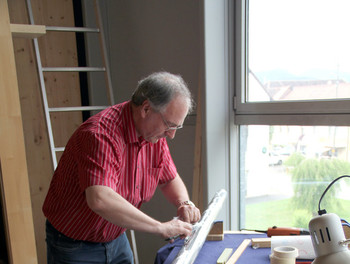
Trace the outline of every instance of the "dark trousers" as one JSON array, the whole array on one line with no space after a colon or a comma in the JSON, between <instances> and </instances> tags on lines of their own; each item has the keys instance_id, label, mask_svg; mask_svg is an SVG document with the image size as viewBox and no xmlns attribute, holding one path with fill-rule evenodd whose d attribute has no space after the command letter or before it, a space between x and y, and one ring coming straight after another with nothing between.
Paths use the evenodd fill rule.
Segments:
<instances>
[{"instance_id":1,"label":"dark trousers","mask_svg":"<svg viewBox=\"0 0 350 264\"><path fill-rule=\"evenodd\" d=\"M133 256L128 239L124 233L116 239L112 241L104 243L97 243L71 239L58 231L46 220L46 232L47 254L47 264L80 264L84 263L107 264L133 264Z\"/></svg>"}]
</instances>

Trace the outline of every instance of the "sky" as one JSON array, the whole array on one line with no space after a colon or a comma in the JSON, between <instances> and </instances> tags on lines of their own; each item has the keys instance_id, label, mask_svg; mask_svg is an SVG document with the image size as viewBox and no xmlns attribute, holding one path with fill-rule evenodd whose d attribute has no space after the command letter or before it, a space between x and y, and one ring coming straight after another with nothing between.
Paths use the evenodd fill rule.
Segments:
<instances>
[{"instance_id":1,"label":"sky","mask_svg":"<svg viewBox=\"0 0 350 264\"><path fill-rule=\"evenodd\" d=\"M275 69L283 69L293 74L302 74L311 69L316 69L327 70L336 74L340 72L345 72L350 73L350 15L349 17L350 4L350 0L249 0L249 67L255 72L267 71Z\"/></svg>"}]
</instances>

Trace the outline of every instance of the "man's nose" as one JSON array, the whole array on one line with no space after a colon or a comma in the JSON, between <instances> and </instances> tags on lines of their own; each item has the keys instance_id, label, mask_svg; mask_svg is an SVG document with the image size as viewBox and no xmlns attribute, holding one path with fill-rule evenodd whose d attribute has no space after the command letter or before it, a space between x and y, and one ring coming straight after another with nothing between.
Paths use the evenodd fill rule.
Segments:
<instances>
[{"instance_id":1,"label":"man's nose","mask_svg":"<svg viewBox=\"0 0 350 264\"><path fill-rule=\"evenodd\" d=\"M166 131L166 135L168 138L173 139L175 136L176 130L168 130L170 131Z\"/></svg>"}]
</instances>

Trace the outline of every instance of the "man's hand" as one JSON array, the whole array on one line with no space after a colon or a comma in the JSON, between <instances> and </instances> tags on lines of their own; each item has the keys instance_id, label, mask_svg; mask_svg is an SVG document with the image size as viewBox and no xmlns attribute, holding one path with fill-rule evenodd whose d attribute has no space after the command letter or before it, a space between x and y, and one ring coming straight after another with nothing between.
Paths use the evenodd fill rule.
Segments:
<instances>
[{"instance_id":1,"label":"man's hand","mask_svg":"<svg viewBox=\"0 0 350 264\"><path fill-rule=\"evenodd\" d=\"M167 239L168 240L172 243L174 241L174 237L181 236L179 237L184 238L191 235L192 229L192 225L176 218L174 218L174 219L168 222L162 223L160 226L160 233L162 237ZM171 239L169 240L169 238L173 238Z\"/></svg>"},{"instance_id":2,"label":"man's hand","mask_svg":"<svg viewBox=\"0 0 350 264\"><path fill-rule=\"evenodd\" d=\"M193 224L199 221L201 217L201 214L199 209L192 203L190 204L184 204L179 206L177 210L177 215L179 218L180 219L188 223L192 223Z\"/></svg>"}]
</instances>

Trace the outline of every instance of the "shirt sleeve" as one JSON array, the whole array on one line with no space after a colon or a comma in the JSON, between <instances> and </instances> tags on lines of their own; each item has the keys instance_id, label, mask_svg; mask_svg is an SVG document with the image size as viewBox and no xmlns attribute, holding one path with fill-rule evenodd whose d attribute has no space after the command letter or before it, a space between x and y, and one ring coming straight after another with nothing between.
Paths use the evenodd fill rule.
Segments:
<instances>
[{"instance_id":1,"label":"shirt sleeve","mask_svg":"<svg viewBox=\"0 0 350 264\"><path fill-rule=\"evenodd\" d=\"M99 185L108 186L115 190L118 182L117 174L118 176L117 165L119 160L119 152L113 146L110 138L106 135L102 133L84 132L80 138L80 152L76 159L79 173L79 179L81 187L84 191L88 186Z\"/></svg>"}]
</instances>

